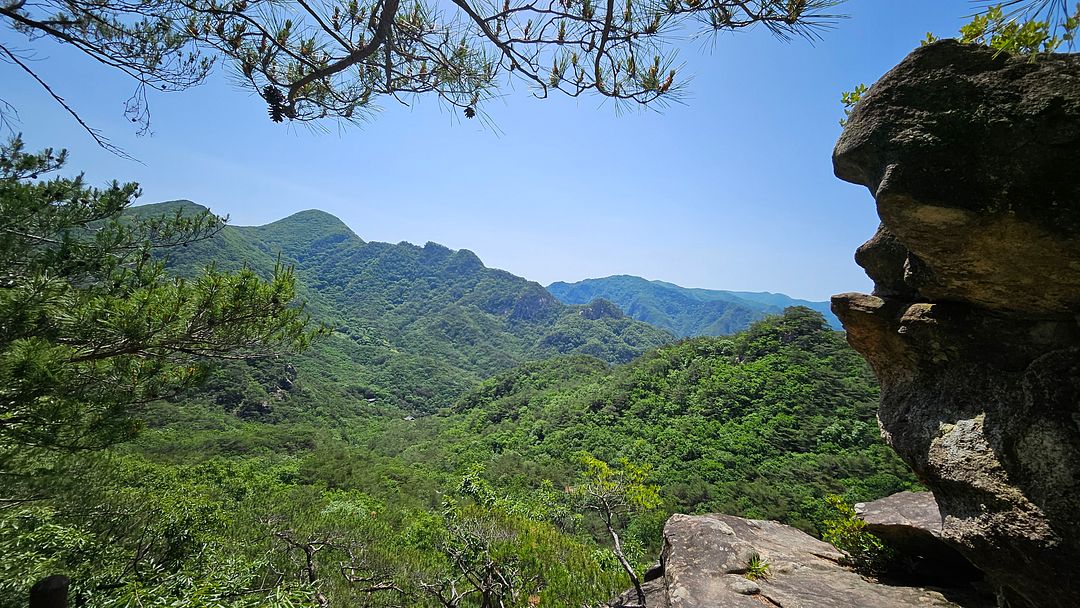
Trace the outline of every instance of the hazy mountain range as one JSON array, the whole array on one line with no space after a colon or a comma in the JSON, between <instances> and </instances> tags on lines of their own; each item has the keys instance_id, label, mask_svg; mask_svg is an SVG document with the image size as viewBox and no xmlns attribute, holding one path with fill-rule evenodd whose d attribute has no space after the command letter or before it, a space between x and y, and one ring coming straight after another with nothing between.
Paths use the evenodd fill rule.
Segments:
<instances>
[{"instance_id":1,"label":"hazy mountain range","mask_svg":"<svg viewBox=\"0 0 1080 608\"><path fill-rule=\"evenodd\" d=\"M600 298L613 302L625 313L633 318L667 330L681 337L709 335L727 335L746 329L751 323L771 314L780 314L788 306L804 306L821 312L834 329L842 329L839 321L831 311L828 302L818 302L795 299L780 293L758 292L742 292L681 287L667 282L647 280L637 276L619 275L596 279L589 279L572 283L556 282L546 288L563 303L582 304Z\"/></svg>"}]
</instances>

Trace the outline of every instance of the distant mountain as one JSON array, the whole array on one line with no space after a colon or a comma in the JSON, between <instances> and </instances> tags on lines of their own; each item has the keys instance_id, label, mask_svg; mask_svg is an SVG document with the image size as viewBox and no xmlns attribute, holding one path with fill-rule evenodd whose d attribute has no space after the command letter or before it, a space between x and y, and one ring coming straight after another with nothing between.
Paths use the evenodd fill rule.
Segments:
<instances>
[{"instance_id":1,"label":"distant mountain","mask_svg":"<svg viewBox=\"0 0 1080 608\"><path fill-rule=\"evenodd\" d=\"M667 330L681 337L727 335L744 330L751 324L767 315L780 314L789 306L804 306L822 313L833 329L842 329L839 321L831 311L828 302L817 302L795 299L783 294L764 292L740 292L683 287L662 281L652 281L626 274L596 279L589 279L573 283L556 282L546 288L560 301L569 304L583 304L601 297L615 304L628 315L636 319Z\"/></svg>"},{"instance_id":2,"label":"distant mountain","mask_svg":"<svg viewBox=\"0 0 1080 608\"><path fill-rule=\"evenodd\" d=\"M455 250L430 242L423 246L363 241L334 215L310 209L261 227L226 227L214 238L171 252L170 267L183 274L210 263L227 270L248 266L267 277L278 260L296 268L300 297L316 320L334 327L333 333L295 361L295 378L310 393L328 393L325 398L311 397L321 403L389 403L411 411L428 412L447 405L480 380L525 362L560 354L588 354L611 363L626 362L648 350L675 339L670 333L627 317L609 302L577 306L561 303L540 285L501 270L489 269L470 250ZM139 215L203 211L202 207L186 200L133 207ZM223 380L222 389L265 384L267 374L232 370L236 378ZM255 387L248 399L261 402L252 411L262 411L266 395L279 389ZM279 382L293 386L292 378Z\"/></svg>"}]
</instances>

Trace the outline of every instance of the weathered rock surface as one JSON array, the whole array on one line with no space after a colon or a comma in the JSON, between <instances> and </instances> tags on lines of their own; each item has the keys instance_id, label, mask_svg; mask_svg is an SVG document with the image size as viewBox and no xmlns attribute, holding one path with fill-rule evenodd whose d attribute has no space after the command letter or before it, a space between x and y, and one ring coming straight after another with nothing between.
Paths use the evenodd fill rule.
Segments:
<instances>
[{"instance_id":1,"label":"weathered rock surface","mask_svg":"<svg viewBox=\"0 0 1080 608\"><path fill-rule=\"evenodd\" d=\"M662 560L665 575L646 586L648 608L759 608L764 605L791 608L962 606L968 608L989 606L983 600L969 595L956 598L952 592L916 587L883 585L868 581L841 564L842 554L831 546L794 528L770 521L750 520L724 515L675 515L665 524ZM751 580L745 575L753 554L769 566L769 575ZM632 593L620 598L629 605L635 600Z\"/></svg>"},{"instance_id":2,"label":"weathered rock surface","mask_svg":"<svg viewBox=\"0 0 1080 608\"><path fill-rule=\"evenodd\" d=\"M885 438L933 491L943 516L941 535L991 578L1012 606L1080 607L1080 258L1080 55L1052 55L1032 61L946 40L918 49L875 84L855 109L833 155L835 171L840 178L869 187L883 225L855 257L875 282L875 295L845 294L833 297L833 309L846 326L849 342L869 360L883 386L879 419Z\"/></svg>"},{"instance_id":3,"label":"weathered rock surface","mask_svg":"<svg viewBox=\"0 0 1080 608\"><path fill-rule=\"evenodd\" d=\"M951 585L959 586L966 581L979 581L984 575L942 538L943 519L938 506L931 492L901 492L875 501L855 504L855 512L866 524L866 530L881 538L897 555L891 575L896 578L917 580L925 584Z\"/></svg>"},{"instance_id":4,"label":"weathered rock surface","mask_svg":"<svg viewBox=\"0 0 1080 608\"><path fill-rule=\"evenodd\" d=\"M868 529L877 535L888 534L891 529L908 530L915 534L940 537L942 522L940 511L931 492L915 492L905 491L877 500L853 505L856 513L867 525Z\"/></svg>"},{"instance_id":5,"label":"weathered rock surface","mask_svg":"<svg viewBox=\"0 0 1080 608\"><path fill-rule=\"evenodd\" d=\"M944 41L917 50L873 86L851 116L834 152L834 169L839 178L867 186L874 194L885 229L929 269L910 285L931 301L966 301L993 309L1023 313L1069 313L1080 305L1080 215L1075 207L1080 191L1080 56L1055 55L1034 61L996 53L993 49Z\"/></svg>"}]
</instances>

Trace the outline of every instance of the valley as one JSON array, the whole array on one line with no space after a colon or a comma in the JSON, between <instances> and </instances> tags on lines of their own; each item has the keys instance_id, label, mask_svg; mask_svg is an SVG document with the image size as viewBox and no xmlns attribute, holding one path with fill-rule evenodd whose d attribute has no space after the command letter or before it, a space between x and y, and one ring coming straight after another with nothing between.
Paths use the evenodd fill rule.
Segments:
<instances>
[{"instance_id":1,"label":"valley","mask_svg":"<svg viewBox=\"0 0 1080 608\"><path fill-rule=\"evenodd\" d=\"M662 525L672 513L716 512L778 520L819 536L833 511L824 497L835 494L852 503L919 487L905 465L881 442L874 416L879 392L869 368L817 311L798 306L758 318L737 334L684 339L626 316L606 299L564 305L535 283L483 265L473 253L438 246L365 242L329 214L310 210L261 227L225 227L212 238L169 253L169 270L187 276L208 264L270 276L276 263L295 266L298 298L314 324L326 328L302 354L213 363L200 387L148 404L139 438L105 453L78 456L87 485L69 490L67 501L100 505L106 515L90 523L61 511L39 514L31 529L69 529L80 540L52 551L46 564L82 567L83 585L105 585L124 565L127 546L143 546L161 577L111 594L122 601L136 594L219 596L257 580L266 590L251 596L259 605L308 600L314 587L335 605L438 606L448 586L466 586L474 568L493 568L512 580L502 592L536 595L543 606L593 605L619 594L630 582L604 549L610 542L599 519L584 508L575 487L588 481L588 459L642 471L656 502L617 518L623 545L634 567L645 568L658 556ZM138 217L200 211L192 202L133 207ZM321 552L318 578L303 574L303 554L317 546ZM28 546L18 563L41 564L43 558Z\"/></svg>"},{"instance_id":2,"label":"valley","mask_svg":"<svg viewBox=\"0 0 1080 608\"><path fill-rule=\"evenodd\" d=\"M504 3L365 0L16 2L2 5L0 152L0 608L991 608L1076 608L1080 595L1080 182L1075 178L1080 149L1080 4L1055 0L862 2L840 0ZM690 46L729 48L693 74L679 55Z\"/></svg>"}]
</instances>

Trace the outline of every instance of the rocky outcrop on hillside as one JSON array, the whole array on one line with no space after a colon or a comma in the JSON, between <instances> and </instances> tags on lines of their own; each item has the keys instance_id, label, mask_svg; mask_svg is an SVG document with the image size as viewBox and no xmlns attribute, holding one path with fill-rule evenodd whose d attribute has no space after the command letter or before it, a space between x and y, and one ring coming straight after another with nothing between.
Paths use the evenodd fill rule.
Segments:
<instances>
[{"instance_id":1,"label":"rocky outcrop on hillside","mask_svg":"<svg viewBox=\"0 0 1080 608\"><path fill-rule=\"evenodd\" d=\"M882 224L875 236L856 252L856 260L875 282L874 295L842 294L833 298L833 309L844 323L850 343L869 360L883 386L879 419L885 437L935 495L943 517L941 536L986 573L1009 605L1062 608L1080 605L1080 302L1080 56L1063 54L1020 59L985 48L944 41L918 49L876 83L854 110L833 155L836 176L871 189Z\"/></svg>"},{"instance_id":2,"label":"rocky outcrop on hillside","mask_svg":"<svg viewBox=\"0 0 1080 608\"><path fill-rule=\"evenodd\" d=\"M960 587L968 583L982 588L983 574L942 538L943 520L938 506L931 492L913 492L905 491L871 502L859 503L854 506L857 515L865 524L865 530L880 538L894 554L888 576L897 580L916 580L923 584L933 584Z\"/></svg>"},{"instance_id":3,"label":"rocky outcrop on hillside","mask_svg":"<svg viewBox=\"0 0 1080 608\"><path fill-rule=\"evenodd\" d=\"M796 608L858 607L863 608L948 607L989 608L985 600L967 592L875 583L860 576L842 564L843 555L831 546L794 528L771 521L750 520L726 515L673 515L664 527L664 545L661 557L662 568L646 587L648 608L758 608L765 606ZM625 595L615 606L636 604L636 598L632 592ZM760 567L756 577L749 565L755 559Z\"/></svg>"}]
</instances>

